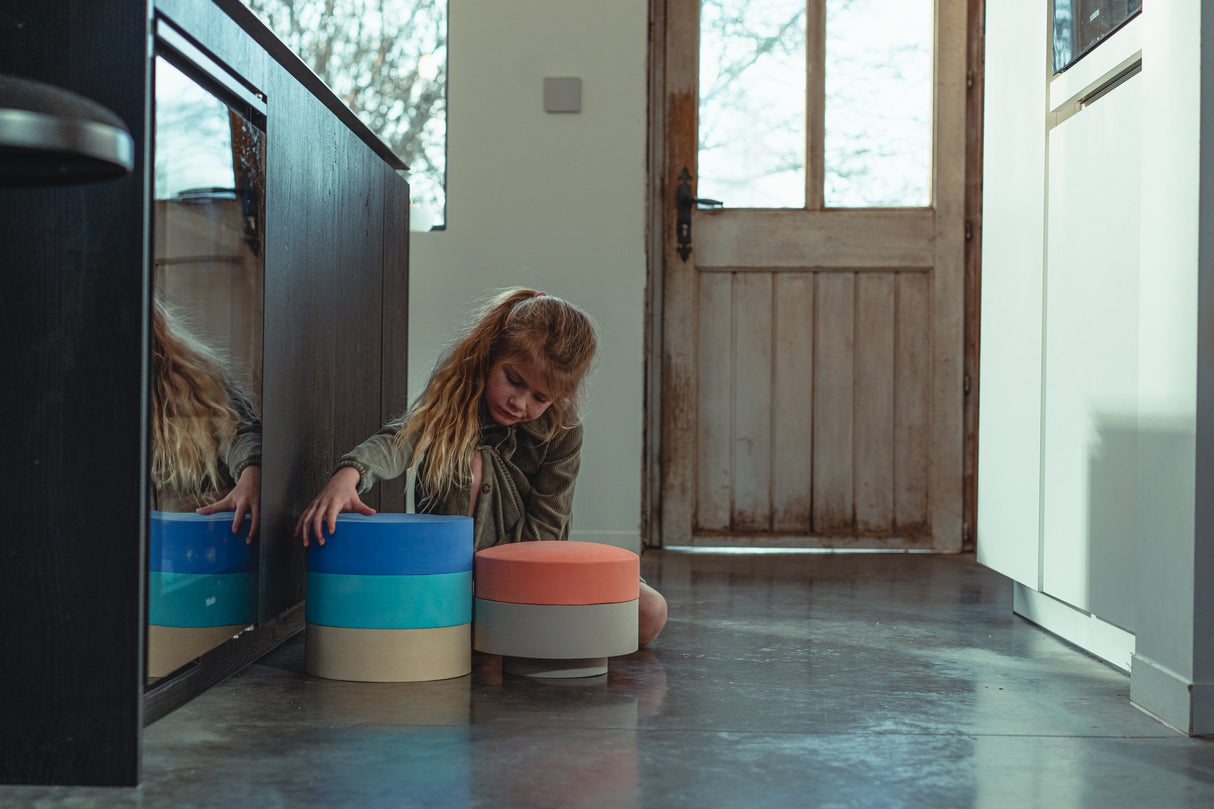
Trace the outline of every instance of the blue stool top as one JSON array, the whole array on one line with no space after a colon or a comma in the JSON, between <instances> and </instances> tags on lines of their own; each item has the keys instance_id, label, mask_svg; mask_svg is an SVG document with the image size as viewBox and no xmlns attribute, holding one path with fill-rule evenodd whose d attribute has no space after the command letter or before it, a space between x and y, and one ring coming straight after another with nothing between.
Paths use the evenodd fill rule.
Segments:
<instances>
[{"instance_id":1,"label":"blue stool top","mask_svg":"<svg viewBox=\"0 0 1214 809\"><path fill-rule=\"evenodd\" d=\"M370 516L344 513L337 516L337 529L322 546L313 542L307 554L308 572L363 575L427 575L468 571L472 569L474 552L473 521L471 517L416 514L377 514Z\"/></svg>"},{"instance_id":2,"label":"blue stool top","mask_svg":"<svg viewBox=\"0 0 1214 809\"><path fill-rule=\"evenodd\" d=\"M247 516L239 533L233 533L231 527L235 515L234 511L220 512L212 515L151 511L149 530L149 570L174 573L201 574L236 573L253 572L257 570L257 554L254 547L245 542L252 521Z\"/></svg>"}]
</instances>

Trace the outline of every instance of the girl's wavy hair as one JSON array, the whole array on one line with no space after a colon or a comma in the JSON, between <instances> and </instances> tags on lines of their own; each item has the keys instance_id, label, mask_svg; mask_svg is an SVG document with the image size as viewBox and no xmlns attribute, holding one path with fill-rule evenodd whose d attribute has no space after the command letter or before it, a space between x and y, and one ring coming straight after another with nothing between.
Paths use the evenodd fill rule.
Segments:
<instances>
[{"instance_id":1,"label":"girl's wavy hair","mask_svg":"<svg viewBox=\"0 0 1214 809\"><path fill-rule=\"evenodd\" d=\"M417 471L426 502L441 499L457 485L466 485L472 480L472 458L480 433L480 408L489 375L502 363L530 365L542 378L552 402L538 422L546 428L545 441L578 423L585 395L584 382L597 353L597 336L589 317L576 305L532 289L511 288L494 295L477 312L461 338L440 359L425 388L403 419L395 440L413 447L413 458L422 459Z\"/></svg>"},{"instance_id":2,"label":"girl's wavy hair","mask_svg":"<svg viewBox=\"0 0 1214 809\"><path fill-rule=\"evenodd\" d=\"M235 437L240 417L232 403L232 389L224 363L217 354L188 331L171 308L158 297L153 299L152 398L152 478L158 486L193 493L202 504L215 501L224 487L219 464L220 453Z\"/></svg>"}]
</instances>

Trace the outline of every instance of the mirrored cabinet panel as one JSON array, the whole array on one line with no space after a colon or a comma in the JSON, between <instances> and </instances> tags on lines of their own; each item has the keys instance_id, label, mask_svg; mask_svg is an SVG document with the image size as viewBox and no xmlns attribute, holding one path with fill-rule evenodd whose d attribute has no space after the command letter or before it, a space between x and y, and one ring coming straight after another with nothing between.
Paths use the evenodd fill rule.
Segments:
<instances>
[{"instance_id":1,"label":"mirrored cabinet panel","mask_svg":"<svg viewBox=\"0 0 1214 809\"><path fill-rule=\"evenodd\" d=\"M252 626L257 619L262 424L261 420L265 193L265 116L189 61L161 55L154 59L152 351L150 396L151 474L148 556L148 680L154 683Z\"/></svg>"}]
</instances>

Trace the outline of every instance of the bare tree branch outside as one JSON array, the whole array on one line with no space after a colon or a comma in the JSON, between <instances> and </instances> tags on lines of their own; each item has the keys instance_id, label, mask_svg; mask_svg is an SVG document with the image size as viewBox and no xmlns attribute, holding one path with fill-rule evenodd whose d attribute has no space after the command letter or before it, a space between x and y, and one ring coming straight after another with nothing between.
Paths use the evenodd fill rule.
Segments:
<instances>
[{"instance_id":1,"label":"bare tree branch outside","mask_svg":"<svg viewBox=\"0 0 1214 809\"><path fill-rule=\"evenodd\" d=\"M409 165L412 202L412 227L423 230L445 223L447 29L447 2L432 0L245 0L250 9L325 82L343 102Z\"/></svg>"},{"instance_id":2,"label":"bare tree branch outside","mask_svg":"<svg viewBox=\"0 0 1214 809\"><path fill-rule=\"evenodd\" d=\"M933 0L826 0L825 173L821 179L827 207L918 207L930 203ZM728 207L799 208L805 205L807 16L805 0L702 0L700 52L699 192L723 199Z\"/></svg>"}]
</instances>

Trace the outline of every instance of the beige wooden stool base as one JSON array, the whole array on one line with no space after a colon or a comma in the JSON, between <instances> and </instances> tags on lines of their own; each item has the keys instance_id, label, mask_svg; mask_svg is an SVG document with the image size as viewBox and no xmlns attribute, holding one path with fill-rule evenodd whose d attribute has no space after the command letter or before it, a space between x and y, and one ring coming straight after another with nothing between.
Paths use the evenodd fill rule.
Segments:
<instances>
[{"instance_id":1,"label":"beige wooden stool base","mask_svg":"<svg viewBox=\"0 0 1214 809\"><path fill-rule=\"evenodd\" d=\"M182 666L195 660L200 656L239 634L250 625L244 624L204 627L175 627L149 624L147 628L147 654L148 678L158 678L166 676Z\"/></svg>"},{"instance_id":2,"label":"beige wooden stool base","mask_svg":"<svg viewBox=\"0 0 1214 809\"><path fill-rule=\"evenodd\" d=\"M468 675L471 671L471 624L434 628L396 629L376 629L337 627L308 624L306 629L305 664L307 672L314 676L330 679L365 682L411 682L446 679Z\"/></svg>"},{"instance_id":3,"label":"beige wooden stool base","mask_svg":"<svg viewBox=\"0 0 1214 809\"><path fill-rule=\"evenodd\" d=\"M606 674L608 670L608 658L604 657L561 660L557 659L543 659L503 656L503 673L529 677L559 679L592 677Z\"/></svg>"}]
</instances>

